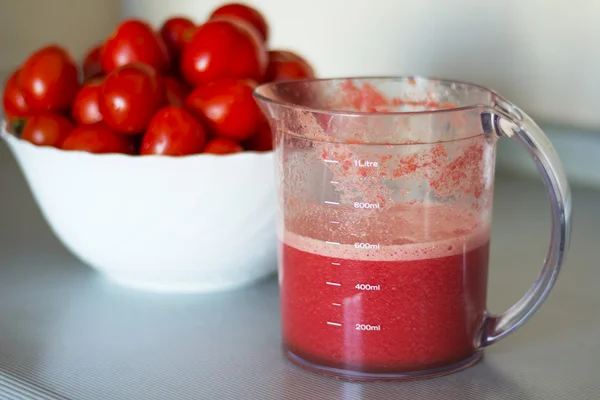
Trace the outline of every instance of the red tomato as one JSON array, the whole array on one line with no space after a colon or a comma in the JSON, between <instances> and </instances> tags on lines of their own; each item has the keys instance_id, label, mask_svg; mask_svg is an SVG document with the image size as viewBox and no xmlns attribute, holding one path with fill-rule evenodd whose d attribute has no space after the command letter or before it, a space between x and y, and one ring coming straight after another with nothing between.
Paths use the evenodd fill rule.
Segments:
<instances>
[{"instance_id":1,"label":"red tomato","mask_svg":"<svg viewBox=\"0 0 600 400\"><path fill-rule=\"evenodd\" d=\"M3 95L3 105L4 113L9 123L14 118L27 116L30 112L29 108L19 87L18 83L20 70L17 70L12 73L5 83Z\"/></svg>"},{"instance_id":2,"label":"red tomato","mask_svg":"<svg viewBox=\"0 0 600 400\"><path fill-rule=\"evenodd\" d=\"M153 67L160 72L165 72L170 68L171 60L165 43L158 33L154 31L152 27L143 21L137 20L127 20L122 22L104 44L101 57L102 65L105 74L109 74L118 67L138 62L147 64Z\"/></svg>"},{"instance_id":3,"label":"red tomato","mask_svg":"<svg viewBox=\"0 0 600 400\"><path fill-rule=\"evenodd\" d=\"M60 148L66 138L74 128L73 124L65 117L58 114L45 113L28 117L21 132L21 138L34 144L40 146L51 146Z\"/></svg>"},{"instance_id":4,"label":"red tomato","mask_svg":"<svg viewBox=\"0 0 600 400\"><path fill-rule=\"evenodd\" d=\"M41 49L32 54L24 63L19 74L19 86L26 102L32 111L45 111L58 112L70 109L73 100L79 88L78 73L74 60L68 52L62 48L52 45Z\"/></svg>"},{"instance_id":5,"label":"red tomato","mask_svg":"<svg viewBox=\"0 0 600 400\"><path fill-rule=\"evenodd\" d=\"M269 51L269 62L265 79L267 82L276 81L306 79L314 78L315 76L314 70L306 60L294 53L289 51Z\"/></svg>"},{"instance_id":6,"label":"red tomato","mask_svg":"<svg viewBox=\"0 0 600 400\"><path fill-rule=\"evenodd\" d=\"M219 154L229 154L241 152L243 151L243 148L237 143L231 140L224 138L216 138L209 141L206 145L204 149L204 153Z\"/></svg>"},{"instance_id":7,"label":"red tomato","mask_svg":"<svg viewBox=\"0 0 600 400\"><path fill-rule=\"evenodd\" d=\"M66 138L62 146L63 150L73 150L84 151L92 153L116 153L133 154L134 150L133 141L128 137L118 134L102 123L88 125L82 125L75 128Z\"/></svg>"},{"instance_id":8,"label":"red tomato","mask_svg":"<svg viewBox=\"0 0 600 400\"><path fill-rule=\"evenodd\" d=\"M249 138L259 127L265 119L252 95L254 86L250 81L229 79L213 82L196 88L186 99L186 108L196 114L216 135L237 141L242 141Z\"/></svg>"},{"instance_id":9,"label":"red tomato","mask_svg":"<svg viewBox=\"0 0 600 400\"><path fill-rule=\"evenodd\" d=\"M190 113L179 107L172 106L168 106L158 111L151 121L143 138L141 147L140 154L145 155L157 154L161 155L180 156L201 153L206 140L206 134L201 124Z\"/></svg>"},{"instance_id":10,"label":"red tomato","mask_svg":"<svg viewBox=\"0 0 600 400\"><path fill-rule=\"evenodd\" d=\"M181 59L181 71L186 80L192 85L196 86L219 79L228 78L252 79L258 82L262 82L268 63L268 57L265 45L255 31L251 29L243 21L216 19L208 22L198 28L184 49Z\"/></svg>"},{"instance_id":11,"label":"red tomato","mask_svg":"<svg viewBox=\"0 0 600 400\"><path fill-rule=\"evenodd\" d=\"M306 60L294 52L287 50L273 50L269 51L269 59L275 61L304 61Z\"/></svg>"},{"instance_id":12,"label":"red tomato","mask_svg":"<svg viewBox=\"0 0 600 400\"><path fill-rule=\"evenodd\" d=\"M100 122L103 120L99 105L100 89L103 82L103 78L96 78L83 86L80 90L75 98L72 109L72 115L74 120L80 125L87 124L92 124Z\"/></svg>"},{"instance_id":13,"label":"red tomato","mask_svg":"<svg viewBox=\"0 0 600 400\"><path fill-rule=\"evenodd\" d=\"M101 87L99 100L100 110L106 124L115 131L125 134L136 134L144 131L155 112L164 100L164 84L153 68L144 64L136 63L123 66L115 70L106 78Z\"/></svg>"},{"instance_id":14,"label":"red tomato","mask_svg":"<svg viewBox=\"0 0 600 400\"><path fill-rule=\"evenodd\" d=\"M160 30L160 34L168 49L173 59L177 59L180 55L184 46L190 39L196 26L195 26L194 22L187 18L181 17L174 17L165 21Z\"/></svg>"},{"instance_id":15,"label":"red tomato","mask_svg":"<svg viewBox=\"0 0 600 400\"><path fill-rule=\"evenodd\" d=\"M244 20L255 28L261 36L262 40L266 42L268 38L268 26L264 17L260 12L255 9L245 5L237 3L229 3L218 8L211 14L210 18L221 17L226 17Z\"/></svg>"},{"instance_id":16,"label":"red tomato","mask_svg":"<svg viewBox=\"0 0 600 400\"><path fill-rule=\"evenodd\" d=\"M253 151L257 151L261 152L273 150L273 140L270 127L268 123L263 123L256 133L252 136L244 143L244 147L249 150Z\"/></svg>"},{"instance_id":17,"label":"red tomato","mask_svg":"<svg viewBox=\"0 0 600 400\"><path fill-rule=\"evenodd\" d=\"M190 91L186 84L182 82L178 79L174 77L170 76L166 76L164 79L165 90L166 94L166 100L169 105L180 107L184 104L186 98Z\"/></svg>"},{"instance_id":18,"label":"red tomato","mask_svg":"<svg viewBox=\"0 0 600 400\"><path fill-rule=\"evenodd\" d=\"M102 46L98 45L99 46L94 47L88 52L84 58L83 64L83 68L84 82L89 80L103 75L101 60Z\"/></svg>"}]
</instances>

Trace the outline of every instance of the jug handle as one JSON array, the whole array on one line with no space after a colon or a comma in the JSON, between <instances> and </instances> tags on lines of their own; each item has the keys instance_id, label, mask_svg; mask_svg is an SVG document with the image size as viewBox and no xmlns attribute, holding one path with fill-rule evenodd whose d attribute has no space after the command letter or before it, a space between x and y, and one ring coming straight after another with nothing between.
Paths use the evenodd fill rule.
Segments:
<instances>
[{"instance_id":1,"label":"jug handle","mask_svg":"<svg viewBox=\"0 0 600 400\"><path fill-rule=\"evenodd\" d=\"M482 112L481 119L485 134L514 139L521 144L535 161L537 168L543 179L549 197L552 215L551 240L541 272L533 284L521 299L506 311L498 315L488 315L483 325L480 346L485 347L497 342L516 330L526 322L542 305L556 281L570 242L571 228L571 193L563 167L555 150L546 135L532 119L517 107L495 93L493 106Z\"/></svg>"}]
</instances>

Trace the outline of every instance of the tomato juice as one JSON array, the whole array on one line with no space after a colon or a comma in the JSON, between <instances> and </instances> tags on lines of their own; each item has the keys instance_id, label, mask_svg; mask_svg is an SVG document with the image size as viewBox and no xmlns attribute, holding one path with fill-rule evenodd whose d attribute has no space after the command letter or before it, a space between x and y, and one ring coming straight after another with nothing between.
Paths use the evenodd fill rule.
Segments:
<instances>
[{"instance_id":1,"label":"tomato juice","mask_svg":"<svg viewBox=\"0 0 600 400\"><path fill-rule=\"evenodd\" d=\"M479 334L485 316L489 241L489 228L477 222L477 218L446 207L426 207L415 205L400 212L388 212L382 223L389 222L388 230L381 226L373 232L386 232L365 241L352 243L353 239L340 237L328 240L285 231L280 248L282 311L284 346L292 355L310 363L331 368L370 373L400 373L432 370L464 361L476 353ZM319 237L319 228L305 231ZM415 223L401 224L400 219L410 222L411 216Z\"/></svg>"}]
</instances>

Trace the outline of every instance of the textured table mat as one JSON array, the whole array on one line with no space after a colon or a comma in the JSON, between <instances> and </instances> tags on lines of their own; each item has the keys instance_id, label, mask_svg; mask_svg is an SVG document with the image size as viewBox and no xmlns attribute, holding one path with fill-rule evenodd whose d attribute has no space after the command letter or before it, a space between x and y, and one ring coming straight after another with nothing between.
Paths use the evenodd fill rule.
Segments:
<instances>
[{"instance_id":1,"label":"textured table mat","mask_svg":"<svg viewBox=\"0 0 600 400\"><path fill-rule=\"evenodd\" d=\"M263 400L320 399L509 399L577 400L600 399L600 267L597 255L600 248L600 192L576 188L574 195L575 223L572 248L561 277L551 297L529 323L507 339L487 350L484 361L464 372L433 380L409 383L353 384L313 375L289 364L281 357L277 284L274 278L239 292L206 296L156 296L115 287L71 256L50 232L33 201L19 170L4 146L0 144L0 399L75 399L79 400L146 399L258 399ZM502 177L497 184L489 306L494 313L503 310L519 298L537 274L547 246L549 224L548 205L540 183Z\"/></svg>"}]
</instances>

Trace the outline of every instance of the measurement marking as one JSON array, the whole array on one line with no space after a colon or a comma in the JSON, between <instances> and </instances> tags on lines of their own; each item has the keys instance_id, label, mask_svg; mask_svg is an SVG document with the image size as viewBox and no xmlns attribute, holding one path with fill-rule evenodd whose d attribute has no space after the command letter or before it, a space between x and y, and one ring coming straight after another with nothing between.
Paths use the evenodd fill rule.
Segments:
<instances>
[{"instance_id":1,"label":"measurement marking","mask_svg":"<svg viewBox=\"0 0 600 400\"><path fill-rule=\"evenodd\" d=\"M379 325L359 324L355 324L355 329L361 331L381 331L381 326Z\"/></svg>"},{"instance_id":2,"label":"measurement marking","mask_svg":"<svg viewBox=\"0 0 600 400\"><path fill-rule=\"evenodd\" d=\"M354 208L361 209L379 209L380 207L379 203L373 203L359 202L355 202L354 204Z\"/></svg>"},{"instance_id":3,"label":"measurement marking","mask_svg":"<svg viewBox=\"0 0 600 400\"><path fill-rule=\"evenodd\" d=\"M336 286L341 286L341 284L340 283L330 282L326 282L327 285Z\"/></svg>"},{"instance_id":4,"label":"measurement marking","mask_svg":"<svg viewBox=\"0 0 600 400\"><path fill-rule=\"evenodd\" d=\"M325 204L335 205L339 205L341 203L337 202L329 201L324 201Z\"/></svg>"},{"instance_id":5,"label":"measurement marking","mask_svg":"<svg viewBox=\"0 0 600 400\"><path fill-rule=\"evenodd\" d=\"M363 284L360 283L355 286L355 289L361 290L372 291L377 291L381 290L381 288L379 284L378 285L364 284Z\"/></svg>"},{"instance_id":6,"label":"measurement marking","mask_svg":"<svg viewBox=\"0 0 600 400\"><path fill-rule=\"evenodd\" d=\"M340 244L339 242L335 242L327 241L324 243L334 245L340 245Z\"/></svg>"},{"instance_id":7,"label":"measurement marking","mask_svg":"<svg viewBox=\"0 0 600 400\"><path fill-rule=\"evenodd\" d=\"M332 303L332 305L339 307L342 305L339 303Z\"/></svg>"},{"instance_id":8,"label":"measurement marking","mask_svg":"<svg viewBox=\"0 0 600 400\"><path fill-rule=\"evenodd\" d=\"M378 244L372 244L368 243L356 242L353 246L357 249L380 249L380 245Z\"/></svg>"},{"instance_id":9,"label":"measurement marking","mask_svg":"<svg viewBox=\"0 0 600 400\"><path fill-rule=\"evenodd\" d=\"M355 160L354 163L355 166L362 167L372 167L377 168L379 165L377 161L359 160Z\"/></svg>"},{"instance_id":10,"label":"measurement marking","mask_svg":"<svg viewBox=\"0 0 600 400\"><path fill-rule=\"evenodd\" d=\"M336 164L340 162L335 160L324 159L324 162L329 163L331 163Z\"/></svg>"},{"instance_id":11,"label":"measurement marking","mask_svg":"<svg viewBox=\"0 0 600 400\"><path fill-rule=\"evenodd\" d=\"M336 326L342 326L342 324L333 322L329 322L328 320L327 324L329 325Z\"/></svg>"},{"instance_id":12,"label":"measurement marking","mask_svg":"<svg viewBox=\"0 0 600 400\"><path fill-rule=\"evenodd\" d=\"M342 264L340 263L334 262L330 263L333 265L339 266Z\"/></svg>"},{"instance_id":13,"label":"measurement marking","mask_svg":"<svg viewBox=\"0 0 600 400\"><path fill-rule=\"evenodd\" d=\"M330 181L331 184L339 184L339 182L337 181Z\"/></svg>"}]
</instances>

